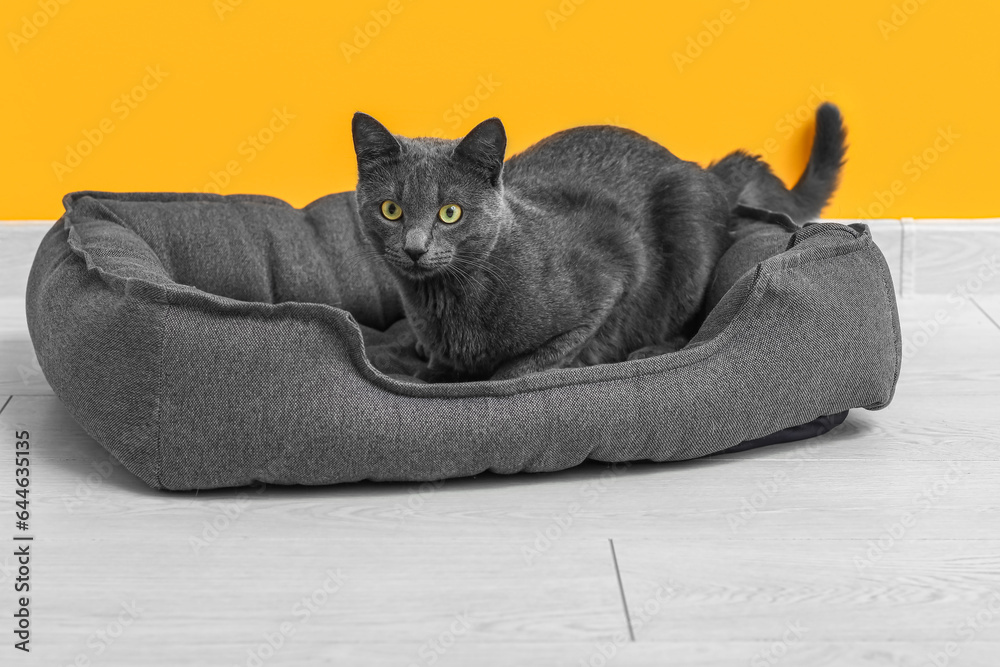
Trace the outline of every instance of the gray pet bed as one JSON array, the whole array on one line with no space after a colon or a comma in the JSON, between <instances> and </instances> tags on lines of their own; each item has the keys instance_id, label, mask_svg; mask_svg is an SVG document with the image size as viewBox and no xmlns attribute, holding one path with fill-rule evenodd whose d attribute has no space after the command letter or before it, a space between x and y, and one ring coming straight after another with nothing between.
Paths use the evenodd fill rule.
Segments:
<instances>
[{"instance_id":1,"label":"gray pet bed","mask_svg":"<svg viewBox=\"0 0 1000 667\"><path fill-rule=\"evenodd\" d=\"M717 266L708 317L696 338L683 350L659 357L584 368L553 370L512 380L426 385L411 377L421 364L389 277L366 260L357 237L352 193L327 196L300 210L270 197L80 192L65 197L66 213L42 241L31 273L27 296L28 324L40 364L53 389L82 427L132 472L153 487L180 490L242 485L254 482L320 484L364 480L432 480L484 472L554 471L585 461L679 460L816 434L839 422L849 408L881 409L892 399L901 357L897 310L886 263L863 225L816 224L797 229L779 216L769 223L754 212L737 210L739 238Z\"/></svg>"}]
</instances>

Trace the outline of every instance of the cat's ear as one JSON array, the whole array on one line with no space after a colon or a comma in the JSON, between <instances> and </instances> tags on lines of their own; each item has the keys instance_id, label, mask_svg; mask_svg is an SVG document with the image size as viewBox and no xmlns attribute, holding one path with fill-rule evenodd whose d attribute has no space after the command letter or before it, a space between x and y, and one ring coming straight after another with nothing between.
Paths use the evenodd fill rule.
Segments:
<instances>
[{"instance_id":1,"label":"cat's ear","mask_svg":"<svg viewBox=\"0 0 1000 667\"><path fill-rule=\"evenodd\" d=\"M506 146L506 136L504 126L498 118L490 118L480 123L466 135L455 149L455 155L471 163L482 170L492 185L496 186L499 182L503 166Z\"/></svg>"},{"instance_id":2,"label":"cat's ear","mask_svg":"<svg viewBox=\"0 0 1000 667\"><path fill-rule=\"evenodd\" d=\"M398 156L401 151L400 144L392 134L380 123L372 117L357 111L352 118L352 131L355 149L358 161L359 169L363 168L367 165Z\"/></svg>"}]
</instances>

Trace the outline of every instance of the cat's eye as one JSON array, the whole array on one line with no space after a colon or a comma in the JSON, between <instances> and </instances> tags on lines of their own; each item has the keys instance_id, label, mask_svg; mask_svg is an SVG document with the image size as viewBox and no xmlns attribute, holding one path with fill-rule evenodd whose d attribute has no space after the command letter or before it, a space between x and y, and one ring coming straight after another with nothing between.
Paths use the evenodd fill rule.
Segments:
<instances>
[{"instance_id":1,"label":"cat's eye","mask_svg":"<svg viewBox=\"0 0 1000 667\"><path fill-rule=\"evenodd\" d=\"M449 204L441 207L438 214L440 220L445 223L450 224L457 222L462 216L462 208L456 204Z\"/></svg>"},{"instance_id":2,"label":"cat's eye","mask_svg":"<svg viewBox=\"0 0 1000 667\"><path fill-rule=\"evenodd\" d=\"M398 220L402 215L402 208L392 200L385 200L381 205L381 212L384 217L389 220L392 221Z\"/></svg>"}]
</instances>

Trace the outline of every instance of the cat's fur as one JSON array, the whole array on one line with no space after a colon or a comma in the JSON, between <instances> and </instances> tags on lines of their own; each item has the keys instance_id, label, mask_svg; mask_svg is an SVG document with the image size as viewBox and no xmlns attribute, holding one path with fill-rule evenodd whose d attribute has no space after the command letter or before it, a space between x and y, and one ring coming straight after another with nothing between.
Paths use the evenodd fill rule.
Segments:
<instances>
[{"instance_id":1,"label":"cat's fur","mask_svg":"<svg viewBox=\"0 0 1000 667\"><path fill-rule=\"evenodd\" d=\"M554 134L505 162L506 136L499 119L485 120L460 141L394 136L372 117L357 113L352 123L359 170L357 205L362 233L396 279L406 314L430 363L422 378L433 381L511 378L548 368L587 365L650 356L679 349L698 330L705 293L717 260L729 245L729 211L737 202L784 212L800 221L816 216L834 191L844 152L844 133L837 108L827 104L817 112L817 136L807 171L790 192L763 162L739 151L706 169L677 158L664 147L630 130L606 126L581 127ZM459 221L449 225L436 217L443 204L459 204L464 211ZM385 199L402 206L403 218L391 222L379 212Z\"/></svg>"}]
</instances>

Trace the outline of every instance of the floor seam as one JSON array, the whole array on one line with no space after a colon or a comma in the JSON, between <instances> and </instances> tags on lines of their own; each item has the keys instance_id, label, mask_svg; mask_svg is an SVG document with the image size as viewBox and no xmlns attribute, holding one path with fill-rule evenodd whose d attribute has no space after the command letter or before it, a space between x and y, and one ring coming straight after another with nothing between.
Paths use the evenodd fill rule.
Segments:
<instances>
[{"instance_id":1,"label":"floor seam","mask_svg":"<svg viewBox=\"0 0 1000 667\"><path fill-rule=\"evenodd\" d=\"M980 311L999 331L1000 329L1000 325L979 303L974 297L970 296L969 299Z\"/></svg>"},{"instance_id":2,"label":"floor seam","mask_svg":"<svg viewBox=\"0 0 1000 667\"><path fill-rule=\"evenodd\" d=\"M626 595L623 584L614 543L613 539L609 538L609 542L620 595L628 630L629 638L631 642L635 642L635 636L630 616Z\"/></svg>"}]
</instances>

